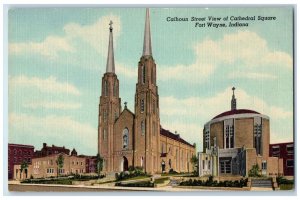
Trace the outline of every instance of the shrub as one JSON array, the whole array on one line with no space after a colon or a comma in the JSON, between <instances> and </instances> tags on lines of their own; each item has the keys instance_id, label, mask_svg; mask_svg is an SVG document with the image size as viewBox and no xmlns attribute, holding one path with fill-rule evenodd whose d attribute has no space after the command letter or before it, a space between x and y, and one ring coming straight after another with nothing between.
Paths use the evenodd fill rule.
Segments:
<instances>
[{"instance_id":1,"label":"shrub","mask_svg":"<svg viewBox=\"0 0 300 200\"><path fill-rule=\"evenodd\" d=\"M124 183L118 182L114 185L116 186L131 187L154 187L155 185L155 184L149 181L142 181L140 182L128 183Z\"/></svg>"},{"instance_id":2,"label":"shrub","mask_svg":"<svg viewBox=\"0 0 300 200\"><path fill-rule=\"evenodd\" d=\"M171 168L169 171L169 174L178 174L178 172L177 172Z\"/></svg>"},{"instance_id":3,"label":"shrub","mask_svg":"<svg viewBox=\"0 0 300 200\"><path fill-rule=\"evenodd\" d=\"M256 165L253 165L251 169L249 171L249 177L261 177L260 173L258 172L260 172L258 164L254 164Z\"/></svg>"},{"instance_id":4,"label":"shrub","mask_svg":"<svg viewBox=\"0 0 300 200\"><path fill-rule=\"evenodd\" d=\"M201 186L218 187L243 187L247 185L247 179L244 180L244 179L233 181L221 181L218 183L217 181L213 181L213 177L208 177L210 178L206 181L204 181L193 179L195 180L189 179L188 181L184 181L179 184L181 186Z\"/></svg>"}]
</instances>

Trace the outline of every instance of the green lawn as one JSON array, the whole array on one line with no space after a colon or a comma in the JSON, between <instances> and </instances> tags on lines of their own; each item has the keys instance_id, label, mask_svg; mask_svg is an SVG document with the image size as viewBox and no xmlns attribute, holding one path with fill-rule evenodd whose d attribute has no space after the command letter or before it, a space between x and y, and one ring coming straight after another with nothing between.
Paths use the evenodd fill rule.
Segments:
<instances>
[{"instance_id":1,"label":"green lawn","mask_svg":"<svg viewBox=\"0 0 300 200\"><path fill-rule=\"evenodd\" d=\"M280 186L280 190L293 190L294 188L294 184L280 184L279 188Z\"/></svg>"}]
</instances>

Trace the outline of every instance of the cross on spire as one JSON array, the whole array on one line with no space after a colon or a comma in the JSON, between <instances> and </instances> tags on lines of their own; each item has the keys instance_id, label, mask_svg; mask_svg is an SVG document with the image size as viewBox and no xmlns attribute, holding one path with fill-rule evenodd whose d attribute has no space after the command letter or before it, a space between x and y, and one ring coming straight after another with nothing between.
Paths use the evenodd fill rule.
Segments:
<instances>
[{"instance_id":1,"label":"cross on spire","mask_svg":"<svg viewBox=\"0 0 300 200\"><path fill-rule=\"evenodd\" d=\"M110 72L115 73L115 65L114 58L113 41L113 31L112 33L113 28L112 25L113 23L111 19L109 25L110 25L109 30L110 30L109 35L109 39L108 52L107 61L106 72Z\"/></svg>"},{"instance_id":2,"label":"cross on spire","mask_svg":"<svg viewBox=\"0 0 300 200\"><path fill-rule=\"evenodd\" d=\"M109 30L110 28L110 32L112 32L113 29L112 24L113 26L113 21L111 19L109 24L110 26Z\"/></svg>"},{"instance_id":3,"label":"cross on spire","mask_svg":"<svg viewBox=\"0 0 300 200\"><path fill-rule=\"evenodd\" d=\"M232 95L231 106L231 110L236 110L236 100L234 92L235 91L235 87L232 87L233 94Z\"/></svg>"},{"instance_id":4,"label":"cross on spire","mask_svg":"<svg viewBox=\"0 0 300 200\"><path fill-rule=\"evenodd\" d=\"M127 109L127 102L124 102L125 107L123 108L126 109Z\"/></svg>"}]
</instances>

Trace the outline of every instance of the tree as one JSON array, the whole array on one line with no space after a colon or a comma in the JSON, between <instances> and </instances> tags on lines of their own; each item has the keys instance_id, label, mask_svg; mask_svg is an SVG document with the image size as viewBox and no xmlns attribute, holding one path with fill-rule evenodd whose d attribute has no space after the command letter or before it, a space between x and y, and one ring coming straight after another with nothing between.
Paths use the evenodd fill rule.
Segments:
<instances>
[{"instance_id":1,"label":"tree","mask_svg":"<svg viewBox=\"0 0 300 200\"><path fill-rule=\"evenodd\" d=\"M23 160L20 167L20 178L21 180L22 172L23 170L27 170L28 166L28 163L24 160ZM27 172L26 171L26 173L27 173ZM27 177L26 176L26 178L27 178Z\"/></svg>"},{"instance_id":2,"label":"tree","mask_svg":"<svg viewBox=\"0 0 300 200\"><path fill-rule=\"evenodd\" d=\"M59 169L62 169L64 164L64 158L62 154L60 154L57 159L56 161L57 167L57 178L59 174L60 176Z\"/></svg>"},{"instance_id":3,"label":"tree","mask_svg":"<svg viewBox=\"0 0 300 200\"><path fill-rule=\"evenodd\" d=\"M196 174L198 173L198 166L197 168L198 164L198 160L199 161L196 155L193 155L190 160L191 164L192 163L194 171L193 173Z\"/></svg>"},{"instance_id":4,"label":"tree","mask_svg":"<svg viewBox=\"0 0 300 200\"><path fill-rule=\"evenodd\" d=\"M103 159L100 155L99 152L96 157L96 170L99 177L100 175L100 174L103 169Z\"/></svg>"},{"instance_id":5,"label":"tree","mask_svg":"<svg viewBox=\"0 0 300 200\"><path fill-rule=\"evenodd\" d=\"M260 177L261 176L259 172L260 172L258 164L254 164L256 165L253 165L251 169L249 171L249 177Z\"/></svg>"}]
</instances>

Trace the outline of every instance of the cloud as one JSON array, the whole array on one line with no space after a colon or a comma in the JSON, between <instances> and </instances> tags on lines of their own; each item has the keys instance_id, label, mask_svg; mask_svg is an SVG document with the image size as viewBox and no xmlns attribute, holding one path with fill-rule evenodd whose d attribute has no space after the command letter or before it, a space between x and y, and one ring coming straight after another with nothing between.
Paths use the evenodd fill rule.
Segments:
<instances>
[{"instance_id":1,"label":"cloud","mask_svg":"<svg viewBox=\"0 0 300 200\"><path fill-rule=\"evenodd\" d=\"M82 105L78 103L74 103L60 102L48 101L50 102L41 101L39 102L33 102L25 103L24 102L23 107L27 108L36 109L40 108L51 109L67 110L72 109L77 109L81 108Z\"/></svg>"},{"instance_id":2,"label":"cloud","mask_svg":"<svg viewBox=\"0 0 300 200\"><path fill-rule=\"evenodd\" d=\"M60 52L74 52L75 50L73 46L71 45L69 41L64 38L59 37L55 36L48 36L44 41L40 42L29 42L15 43L9 44L9 53L12 54L21 54L27 52L29 52L42 55L51 59L53 59L57 57Z\"/></svg>"},{"instance_id":3,"label":"cloud","mask_svg":"<svg viewBox=\"0 0 300 200\"><path fill-rule=\"evenodd\" d=\"M127 65L120 63L116 62L115 67L116 65L116 74L119 75L125 76L131 78L136 78L134 77L138 78L137 77L138 68L133 68Z\"/></svg>"},{"instance_id":4,"label":"cloud","mask_svg":"<svg viewBox=\"0 0 300 200\"><path fill-rule=\"evenodd\" d=\"M191 97L183 99L179 99L172 96L164 97L160 97L161 109L161 115L172 116L176 115L185 117L190 115L196 119L200 116L204 116L212 118L217 115L221 113L230 109L230 106L232 91L230 87L212 97L200 98L202 97ZM249 94L244 90L240 88L235 91L237 102L237 107L240 108L256 110L256 111L269 116L272 119L283 119L293 116L293 112L284 109L280 107L270 105L266 102L258 97Z\"/></svg>"},{"instance_id":5,"label":"cloud","mask_svg":"<svg viewBox=\"0 0 300 200\"><path fill-rule=\"evenodd\" d=\"M76 148L79 154L84 153L96 152L95 151L97 148L97 129L89 124L80 122L75 120L68 116L63 116L51 115L40 117L28 114L10 113L9 116L9 138L15 142L18 142L24 144L33 144L34 146L38 146L42 143L45 142L63 146L68 144L67 148Z\"/></svg>"},{"instance_id":6,"label":"cloud","mask_svg":"<svg viewBox=\"0 0 300 200\"><path fill-rule=\"evenodd\" d=\"M37 89L41 92L46 93L64 93L77 96L81 94L79 90L73 85L69 83L65 82L59 82L56 78L56 77L51 76L45 79L40 78L36 77L28 77L24 75L20 75L22 76L9 77L9 83L8 81L10 91L14 92L17 90L15 89L24 88Z\"/></svg>"},{"instance_id":7,"label":"cloud","mask_svg":"<svg viewBox=\"0 0 300 200\"><path fill-rule=\"evenodd\" d=\"M240 31L230 34L225 34L223 38L216 40L214 40L207 38L200 42L194 45L195 63L188 65L162 66L158 68L160 77L158 78L161 80L183 80L194 83L201 83L207 80L209 76L213 74L218 69L222 68L228 72L230 78L234 78L234 73L239 74L244 78L254 79L252 78L275 79L274 69L279 68L290 70L293 68L293 58L287 53L273 49L268 46L267 41L254 32L248 31ZM258 71L262 69L269 72L259 74L258 72L254 73L254 70Z\"/></svg>"},{"instance_id":8,"label":"cloud","mask_svg":"<svg viewBox=\"0 0 300 200\"><path fill-rule=\"evenodd\" d=\"M9 46L9 54L14 55L27 54L31 53L41 55L47 58L52 59L57 59L61 52L73 53L83 48L78 46L78 41L82 41L96 50L98 54L106 56L107 52L108 40L108 33L109 23L111 19L114 23L114 40L115 44L120 34L121 28L121 22L119 16L109 15L108 16L104 16L99 19L94 23L89 25L83 25L75 23L71 23L67 24L63 27L64 32L64 36L51 35L47 37L41 42L29 41L30 42L10 43Z\"/></svg>"},{"instance_id":9,"label":"cloud","mask_svg":"<svg viewBox=\"0 0 300 200\"><path fill-rule=\"evenodd\" d=\"M264 73L248 72L233 72L227 76L232 79L244 78L251 79L256 79L256 80L258 79L263 80L261 79L268 80L272 80L277 79L277 76L270 74Z\"/></svg>"}]
</instances>

